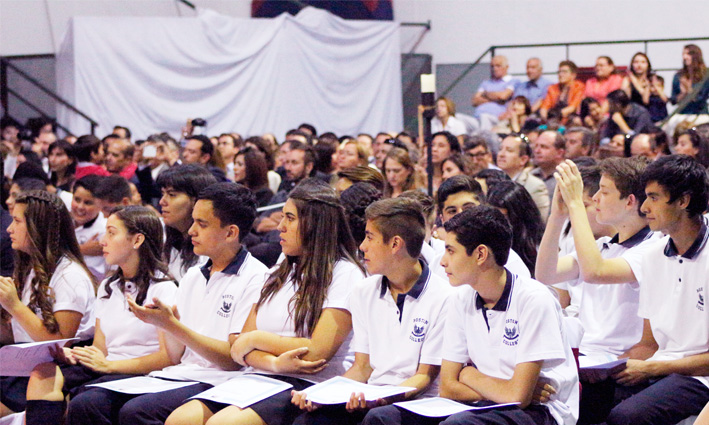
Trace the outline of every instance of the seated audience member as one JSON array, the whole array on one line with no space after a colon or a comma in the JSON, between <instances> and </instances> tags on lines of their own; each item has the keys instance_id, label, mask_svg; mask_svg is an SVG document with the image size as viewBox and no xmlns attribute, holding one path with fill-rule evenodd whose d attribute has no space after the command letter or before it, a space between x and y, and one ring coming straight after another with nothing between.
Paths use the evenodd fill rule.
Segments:
<instances>
[{"instance_id":1,"label":"seated audience member","mask_svg":"<svg viewBox=\"0 0 709 425\"><path fill-rule=\"evenodd\" d=\"M559 83L555 84L549 86L546 96L542 102L539 111L540 116L546 120L551 115L558 114L562 119L562 123L565 122L567 117L578 110L583 97L585 86L583 82L576 80L578 68L574 62L566 60L559 63L558 74Z\"/></svg>"},{"instance_id":2,"label":"seated audience member","mask_svg":"<svg viewBox=\"0 0 709 425\"><path fill-rule=\"evenodd\" d=\"M186 138L186 144L182 152L182 160L183 164L197 164L207 167L217 180L221 182L226 181L225 167L218 150L215 150L214 146L206 136L197 135Z\"/></svg>"},{"instance_id":3,"label":"seated audience member","mask_svg":"<svg viewBox=\"0 0 709 425\"><path fill-rule=\"evenodd\" d=\"M482 82L472 99L472 104L475 108L474 116L480 121L480 128L484 130L490 130L497 122L500 115L505 112L505 105L512 96L515 88L516 82L511 76L507 74L509 66L506 57L498 55L492 58L490 66L491 72L491 78Z\"/></svg>"},{"instance_id":4,"label":"seated audience member","mask_svg":"<svg viewBox=\"0 0 709 425\"><path fill-rule=\"evenodd\" d=\"M635 103L647 109L653 122L661 121L668 116L667 105L668 99L664 92L664 80L653 71L648 56L641 52L639 52L632 56L630 67L626 76L623 80L621 87L630 98L631 102Z\"/></svg>"},{"instance_id":5,"label":"seated audience member","mask_svg":"<svg viewBox=\"0 0 709 425\"><path fill-rule=\"evenodd\" d=\"M104 217L108 217L116 206L126 206L131 205L132 201L131 190L130 186L127 180L119 175L113 175L102 178L99 182L94 192L94 196L100 204L100 208Z\"/></svg>"},{"instance_id":6,"label":"seated audience member","mask_svg":"<svg viewBox=\"0 0 709 425\"><path fill-rule=\"evenodd\" d=\"M486 169L481 171L474 176L475 180L481 185L484 194L487 195L488 191L493 185L500 181L511 181L511 179L504 171L497 169Z\"/></svg>"},{"instance_id":7,"label":"seated audience member","mask_svg":"<svg viewBox=\"0 0 709 425\"><path fill-rule=\"evenodd\" d=\"M188 233L193 223L193 209L198 196L202 189L216 183L216 179L205 167L194 164L186 164L169 168L158 176L157 183L163 193L160 200L161 214L165 228L166 236L163 255L172 276L179 282L188 269L203 262L193 250L192 239Z\"/></svg>"},{"instance_id":8,"label":"seated audience member","mask_svg":"<svg viewBox=\"0 0 709 425\"><path fill-rule=\"evenodd\" d=\"M109 216L107 222L107 233L102 242L107 264L118 267L100 286L95 309L95 337L92 345L87 347L65 348L55 362L43 363L35 367L29 380L26 419L26 424L61 425L65 409L65 396L70 393L72 399L87 389L86 385L120 379L166 367L171 364L163 337L159 336L156 326L142 324L126 307L127 299L134 298L137 305L152 305L155 298L167 305L174 305L177 287L161 258L163 234L159 217L149 208L133 206L118 210Z\"/></svg>"},{"instance_id":9,"label":"seated audience member","mask_svg":"<svg viewBox=\"0 0 709 425\"><path fill-rule=\"evenodd\" d=\"M340 200L344 208L348 223L355 243L361 244L365 237L365 228L366 222L365 215L365 211L368 206L382 198L382 193L369 183L360 182L352 185L340 194Z\"/></svg>"},{"instance_id":10,"label":"seated audience member","mask_svg":"<svg viewBox=\"0 0 709 425\"><path fill-rule=\"evenodd\" d=\"M565 158L573 160L580 157L588 157L592 155L595 142L595 136L594 132L584 127L572 127L567 129L564 134L565 144L565 150L564 154Z\"/></svg>"},{"instance_id":11,"label":"seated audience member","mask_svg":"<svg viewBox=\"0 0 709 425\"><path fill-rule=\"evenodd\" d=\"M306 145L311 146L313 145L313 136L308 132L304 132L300 130L292 129L287 132L285 139L287 141L291 141L291 140L306 144Z\"/></svg>"},{"instance_id":12,"label":"seated audience member","mask_svg":"<svg viewBox=\"0 0 709 425\"><path fill-rule=\"evenodd\" d=\"M294 189L284 207L284 218L278 226L285 259L273 269L258 297L251 300L253 306L243 328L233 331L231 352L233 360L239 364L293 385L293 390L298 391L344 373L351 363L349 351L352 323L348 305L353 284L365 277L364 270L357 260L357 250L349 230L343 210L334 190L318 179L307 179ZM264 399L243 409L236 406L212 401L190 400L174 411L166 421L167 425L187 423L200 424L207 422L216 423L291 423L301 410L291 403L291 390L285 390ZM304 361L311 365L310 373L303 373L304 368L293 368L293 360ZM303 235L319 235L308 238Z\"/></svg>"},{"instance_id":13,"label":"seated audience member","mask_svg":"<svg viewBox=\"0 0 709 425\"><path fill-rule=\"evenodd\" d=\"M709 167L709 141L693 128L680 133L675 146L675 153L680 154L687 155L693 158L706 168Z\"/></svg>"},{"instance_id":14,"label":"seated audience member","mask_svg":"<svg viewBox=\"0 0 709 425\"><path fill-rule=\"evenodd\" d=\"M10 186L8 196L6 200L7 211L11 214L13 213L13 209L17 199L21 193L33 190L46 190L47 188L45 181L36 178L23 177L15 178Z\"/></svg>"},{"instance_id":15,"label":"seated audience member","mask_svg":"<svg viewBox=\"0 0 709 425\"><path fill-rule=\"evenodd\" d=\"M537 139L534 145L533 161L536 166L530 173L545 182L550 199L554 192L555 183L554 174L557 165L564 162L566 141L563 135L558 131L550 131L548 130L541 133ZM547 217L543 217L545 221Z\"/></svg>"},{"instance_id":16,"label":"seated audience member","mask_svg":"<svg viewBox=\"0 0 709 425\"><path fill-rule=\"evenodd\" d=\"M487 204L499 209L509 221L512 229L512 249L518 253L533 277L537 255L537 248L544 232L544 222L529 193L518 183L510 181L500 181L493 185L486 194Z\"/></svg>"},{"instance_id":17,"label":"seated audience member","mask_svg":"<svg viewBox=\"0 0 709 425\"><path fill-rule=\"evenodd\" d=\"M133 160L135 147L126 139L118 138L114 138L108 142L108 146L105 161L106 169L112 174L117 174L129 181L134 176L138 165Z\"/></svg>"},{"instance_id":18,"label":"seated audience member","mask_svg":"<svg viewBox=\"0 0 709 425\"><path fill-rule=\"evenodd\" d=\"M242 140L237 140L232 134L224 133L218 137L217 149L220 153L221 157L225 164L226 168L226 176L230 181L234 181L234 161L236 156L240 149L243 142Z\"/></svg>"},{"instance_id":19,"label":"seated audience member","mask_svg":"<svg viewBox=\"0 0 709 425\"><path fill-rule=\"evenodd\" d=\"M638 282L640 289L638 315L646 321L644 339L657 350L648 359L629 359L625 369L612 377L617 383L606 400L612 401L614 388L623 400L612 409L606 420L608 424L638 424L675 423L689 416L698 414L709 400L709 391L707 379L709 340L705 337L709 332L709 317L700 294L707 294L707 256L706 241L709 237L707 219L703 216L709 199L709 185L705 168L689 157L682 155L672 155L657 159L645 168L642 177L646 198L641 207L641 212L646 215L651 230L668 235L624 257L626 261L616 262L607 271L614 282ZM568 172L560 175L563 180L572 181ZM600 410L604 407L597 403L595 409Z\"/></svg>"},{"instance_id":20,"label":"seated audience member","mask_svg":"<svg viewBox=\"0 0 709 425\"><path fill-rule=\"evenodd\" d=\"M312 125L307 123L303 123L296 129L311 136L312 137L317 137L318 134L315 127Z\"/></svg>"},{"instance_id":21,"label":"seated audience member","mask_svg":"<svg viewBox=\"0 0 709 425\"><path fill-rule=\"evenodd\" d=\"M379 132L375 137L372 144L372 150L374 158L373 164L375 165L377 169L381 170L383 166L383 161L385 156L388 151L381 153L382 149L386 148L384 141L392 138L393 136L385 132ZM423 139L420 141L423 142Z\"/></svg>"},{"instance_id":22,"label":"seated audience member","mask_svg":"<svg viewBox=\"0 0 709 425\"><path fill-rule=\"evenodd\" d=\"M419 260L420 248L424 242L425 224L420 205L413 199L398 198L377 201L366 209L366 237L360 246L369 277L356 285L350 296L350 311L352 315L354 363L342 376L373 385L395 385L413 387L402 398L411 399L421 396L436 396L438 388L436 379L440 369L441 349L443 338L445 310L451 289L446 281L432 273L424 261ZM294 392L292 402L307 411L294 420L296 425L315 424L357 424L371 416L397 415L397 408L382 401L377 407L371 408L362 394L353 393L347 405L333 408L320 408L308 401L306 393ZM395 303L397 299L398 315L388 314ZM415 327L425 323L424 333L415 332ZM396 360L392 360L392 352L397 352Z\"/></svg>"},{"instance_id":23,"label":"seated audience member","mask_svg":"<svg viewBox=\"0 0 709 425\"><path fill-rule=\"evenodd\" d=\"M178 287L175 306L170 306L155 298L150 306L141 306L132 300L127 301L131 310L139 320L159 328L164 334L173 359L179 359L179 364L154 372L150 375L171 380L195 381L200 383L182 388L154 393L128 396L99 388L84 392L69 404L68 422L74 424L119 423L163 423L173 410L181 405L184 400L229 379L237 367L231 359L228 338L230 334L239 335L254 301L261 290L267 271L266 267L252 256L240 243L247 234L256 215L253 194L244 186L229 182L211 184L201 191L193 211L194 222L189 232L193 242L195 254L208 256L210 260L207 264L190 268ZM233 304L225 309L225 299Z\"/></svg>"},{"instance_id":24,"label":"seated audience member","mask_svg":"<svg viewBox=\"0 0 709 425\"><path fill-rule=\"evenodd\" d=\"M589 97L594 99L599 102L604 110L607 110L606 96L613 91L621 88L623 77L616 73L616 69L612 59L607 56L599 56L596 61L595 68L595 76L587 80L585 84L585 88L584 97Z\"/></svg>"},{"instance_id":25,"label":"seated audience member","mask_svg":"<svg viewBox=\"0 0 709 425\"><path fill-rule=\"evenodd\" d=\"M497 156L497 165L503 171L515 182L519 183L529 192L543 219L548 217L550 201L546 184L539 178L531 174L528 164L532 155L532 150L525 136L507 136L503 140Z\"/></svg>"},{"instance_id":26,"label":"seated audience member","mask_svg":"<svg viewBox=\"0 0 709 425\"><path fill-rule=\"evenodd\" d=\"M413 162L418 163L421 157L419 145L415 136L410 133L406 131L402 131L396 135L395 140L399 141L406 147ZM460 135L462 136L457 136L459 140L465 135Z\"/></svg>"},{"instance_id":27,"label":"seated audience member","mask_svg":"<svg viewBox=\"0 0 709 425\"><path fill-rule=\"evenodd\" d=\"M52 185L58 189L71 192L72 186L75 179L75 175L77 163L77 159L74 153L74 147L69 143L60 139L49 146L48 155L48 161L50 173L50 181Z\"/></svg>"},{"instance_id":28,"label":"seated audience member","mask_svg":"<svg viewBox=\"0 0 709 425\"><path fill-rule=\"evenodd\" d=\"M233 170L234 174L234 181L242 184L249 188L254 194L257 203L257 207L267 206L274 195L268 187L268 170L266 160L263 154L254 148L249 146L240 150L235 157Z\"/></svg>"},{"instance_id":29,"label":"seated audience member","mask_svg":"<svg viewBox=\"0 0 709 425\"><path fill-rule=\"evenodd\" d=\"M0 317L3 323L3 331L0 337L2 345L55 340L76 337L84 344L93 337L95 287L93 279L83 260L72 226L72 219L64 204L57 196L44 191L30 191L20 194L16 199L8 232L15 252L15 269L12 278L0 277ZM27 385L29 380L27 376L1 376L0 381L0 416L25 410Z\"/></svg>"},{"instance_id":30,"label":"seated audience member","mask_svg":"<svg viewBox=\"0 0 709 425\"><path fill-rule=\"evenodd\" d=\"M373 185L377 190L382 191L384 190L385 180L383 175L375 168L368 166L359 166L348 169L338 171L337 175L338 179L335 188L338 193L341 193L354 183L363 182Z\"/></svg>"},{"instance_id":31,"label":"seated audience member","mask_svg":"<svg viewBox=\"0 0 709 425\"><path fill-rule=\"evenodd\" d=\"M75 234L86 264L91 272L97 280L103 280L106 270L106 266L100 241L105 232L106 220L101 211L101 201L95 195L98 187L104 177L96 175L88 175L75 181L71 209L71 216L74 222Z\"/></svg>"},{"instance_id":32,"label":"seated audience member","mask_svg":"<svg viewBox=\"0 0 709 425\"><path fill-rule=\"evenodd\" d=\"M481 136L475 135L470 137L470 139L464 143L463 150L464 154L472 160L472 168L471 172L473 175L485 169L499 169L494 163L492 154L485 139Z\"/></svg>"},{"instance_id":33,"label":"seated audience member","mask_svg":"<svg viewBox=\"0 0 709 425\"><path fill-rule=\"evenodd\" d=\"M644 133L638 133L633 138L630 147L631 156L636 157L644 157L651 161L653 161L663 154L658 146L657 146L655 137L652 135Z\"/></svg>"},{"instance_id":34,"label":"seated audience member","mask_svg":"<svg viewBox=\"0 0 709 425\"><path fill-rule=\"evenodd\" d=\"M672 95L670 99L672 104L678 104L684 100L695 90L697 94L678 112L684 114L707 114L707 99L709 99L709 81L701 85L706 72L706 66L704 62L702 52L700 47L694 44L684 46L682 55L683 65L682 69L675 74L672 83Z\"/></svg>"},{"instance_id":35,"label":"seated audience member","mask_svg":"<svg viewBox=\"0 0 709 425\"><path fill-rule=\"evenodd\" d=\"M389 152L394 148L399 148L408 151L409 147L402 141L398 139L390 137L380 143L376 152L375 153L376 163L379 170L383 169L384 160Z\"/></svg>"},{"instance_id":36,"label":"seated audience member","mask_svg":"<svg viewBox=\"0 0 709 425\"><path fill-rule=\"evenodd\" d=\"M400 148L393 148L387 155L384 161L383 173L386 177L383 193L384 198L391 198L396 197L405 191L419 188L422 186L421 179L417 170L407 151Z\"/></svg>"},{"instance_id":37,"label":"seated audience member","mask_svg":"<svg viewBox=\"0 0 709 425\"><path fill-rule=\"evenodd\" d=\"M647 110L641 106L635 103L631 103L627 94L621 90L615 90L608 95L609 113L610 117L606 125L602 130L600 136L602 139L611 138L619 134L632 136L634 134L651 131L654 126Z\"/></svg>"},{"instance_id":38,"label":"seated audience member","mask_svg":"<svg viewBox=\"0 0 709 425\"><path fill-rule=\"evenodd\" d=\"M7 210L0 207L1 220L0 229L1 234L0 241L1 254L0 261L0 276L12 277L14 269L14 252L11 245L11 240L7 231L12 221L12 214L16 199L21 193L33 190L46 190L47 186L45 182L35 178L21 177L13 180L10 186L6 202Z\"/></svg>"},{"instance_id":39,"label":"seated audience member","mask_svg":"<svg viewBox=\"0 0 709 425\"><path fill-rule=\"evenodd\" d=\"M518 83L515 88L514 93L515 98L522 96L529 100L532 113L536 113L540 107L542 101L546 96L548 87L553 83L543 76L543 71L541 59L533 57L528 60L526 65L527 81Z\"/></svg>"},{"instance_id":40,"label":"seated audience member","mask_svg":"<svg viewBox=\"0 0 709 425\"><path fill-rule=\"evenodd\" d=\"M158 133L150 136L141 146L142 156L143 160L139 165L136 175L137 183L135 184L139 192L142 199L146 205L151 205L157 208L161 194L160 189L156 182L159 174L170 167L169 158L169 150L167 146L167 139Z\"/></svg>"},{"instance_id":41,"label":"seated audience member","mask_svg":"<svg viewBox=\"0 0 709 425\"><path fill-rule=\"evenodd\" d=\"M401 194L398 198L406 198L416 200L421 205L426 224L426 229L424 243L421 250L421 255L429 265L433 264L434 258L438 251L444 250L444 245L442 240L436 238L432 238L433 229L435 225L437 217L436 210L436 205L434 199L422 191L418 190L410 190ZM436 248L432 247L436 244Z\"/></svg>"},{"instance_id":42,"label":"seated audience member","mask_svg":"<svg viewBox=\"0 0 709 425\"><path fill-rule=\"evenodd\" d=\"M465 210L484 203L486 200L485 196L479 183L470 177L461 175L450 178L443 183L437 194L437 207L442 223L444 224L456 215ZM519 255L514 250L510 250L509 259L506 266L515 273L523 276L530 277L530 272ZM440 262L445 250L444 244L435 244L431 243L432 247L437 251L434 260L428 264L432 271L442 277L446 277L445 272ZM443 239L443 227L436 230L438 238Z\"/></svg>"},{"instance_id":43,"label":"seated audience member","mask_svg":"<svg viewBox=\"0 0 709 425\"><path fill-rule=\"evenodd\" d=\"M607 119L599 103L594 98L584 98L580 104L579 115L583 123L583 126L595 132L599 132L607 120Z\"/></svg>"},{"instance_id":44,"label":"seated audience member","mask_svg":"<svg viewBox=\"0 0 709 425\"><path fill-rule=\"evenodd\" d=\"M435 115L431 122L431 132L436 133L446 131L456 136L459 136L467 133L466 127L464 123L455 117L456 111L455 103L447 97L439 97L436 102L435 111Z\"/></svg>"},{"instance_id":45,"label":"seated audience member","mask_svg":"<svg viewBox=\"0 0 709 425\"><path fill-rule=\"evenodd\" d=\"M508 222L497 209L487 206L477 206L463 212L446 223L446 253L442 260L451 284L459 289L450 298L447 309L441 371L440 396L462 402L482 401L482 405L502 403L519 403L512 407L482 411L466 411L446 417L440 424L548 424L567 425L574 424L578 416L579 384L573 353L564 331L560 306L544 285L528 277L517 276L504 267L512 237ZM378 415L374 409L363 424L437 424L442 418L425 418L398 407L394 414ZM557 391L552 400L542 404L532 403L537 382L551 380L557 384Z\"/></svg>"},{"instance_id":46,"label":"seated audience member","mask_svg":"<svg viewBox=\"0 0 709 425\"><path fill-rule=\"evenodd\" d=\"M315 159L314 168L315 172L319 172L331 176L337 167L338 154L337 150L339 145L338 141L331 142L328 140L321 140L313 147L315 154Z\"/></svg>"},{"instance_id":47,"label":"seated audience member","mask_svg":"<svg viewBox=\"0 0 709 425\"><path fill-rule=\"evenodd\" d=\"M509 121L509 128L512 133L518 133L522 131L522 129L526 127L527 121L530 117L532 111L530 103L528 99L522 96L515 96L509 104L509 110L504 113L500 118L508 117Z\"/></svg>"},{"instance_id":48,"label":"seated audience member","mask_svg":"<svg viewBox=\"0 0 709 425\"><path fill-rule=\"evenodd\" d=\"M442 163L442 178L445 180L456 175L465 175L472 176L472 162L469 157L458 153L454 153Z\"/></svg>"},{"instance_id":49,"label":"seated audience member","mask_svg":"<svg viewBox=\"0 0 709 425\"><path fill-rule=\"evenodd\" d=\"M370 155L363 145L361 145L354 139L346 139L339 147L337 165L338 169L340 170L357 166L364 166L368 165L368 160Z\"/></svg>"},{"instance_id":50,"label":"seated audience member","mask_svg":"<svg viewBox=\"0 0 709 425\"><path fill-rule=\"evenodd\" d=\"M112 134L114 134L123 139L125 139L129 141L130 142L132 135L132 134L129 128L124 126L116 125L113 129Z\"/></svg>"},{"instance_id":51,"label":"seated audience member","mask_svg":"<svg viewBox=\"0 0 709 425\"><path fill-rule=\"evenodd\" d=\"M104 155L104 149L101 140L92 135L85 135L79 137L74 144L74 152L77 158L77 162L75 178L78 180L87 175L92 174L103 176L107 176L111 174L103 167Z\"/></svg>"},{"instance_id":52,"label":"seated audience member","mask_svg":"<svg viewBox=\"0 0 709 425\"><path fill-rule=\"evenodd\" d=\"M463 153L458 139L450 133L443 131L445 132L436 133L432 135L432 148L431 152L433 167L433 191L435 192L443 180L442 173L442 165L444 161L454 153Z\"/></svg>"}]
</instances>

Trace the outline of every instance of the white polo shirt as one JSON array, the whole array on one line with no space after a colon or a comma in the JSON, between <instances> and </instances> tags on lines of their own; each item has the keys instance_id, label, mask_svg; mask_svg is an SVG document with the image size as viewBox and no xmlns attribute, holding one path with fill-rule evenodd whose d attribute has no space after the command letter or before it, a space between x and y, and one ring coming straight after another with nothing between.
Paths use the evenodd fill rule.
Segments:
<instances>
[{"instance_id":1,"label":"white polo shirt","mask_svg":"<svg viewBox=\"0 0 709 425\"><path fill-rule=\"evenodd\" d=\"M54 298L53 312L62 311L75 311L83 315L75 336L81 340L87 340L93 337L95 320L94 311L95 295L93 283L90 277L82 266L63 257L59 262L48 284ZM12 317L11 324L15 343L33 342L33 340L16 320ZM31 282L35 275L33 269L28 275L22 293L21 300L23 304L29 305L31 297ZM38 317L42 317L41 310L34 310Z\"/></svg>"},{"instance_id":2,"label":"white polo shirt","mask_svg":"<svg viewBox=\"0 0 709 425\"><path fill-rule=\"evenodd\" d=\"M514 275L508 271L506 284L501 298L493 308L487 310L481 297L468 285L463 286L451 297L446 320L443 359L463 364L472 363L481 373L501 379L511 379L516 365L526 362L543 361L540 377L551 378L558 393L546 404L558 424L574 425L578 417L579 391L577 368L572 351L563 329L561 307L546 286L535 280Z\"/></svg>"},{"instance_id":3,"label":"white polo shirt","mask_svg":"<svg viewBox=\"0 0 709 425\"><path fill-rule=\"evenodd\" d=\"M110 296L107 295L106 286L110 284L105 279L99 290L96 303L96 318L105 337L105 344L108 355L106 357L109 361L129 359L140 357L159 351L158 329L153 325L141 321L129 310L125 295L120 291L118 280L112 281L110 285L112 292ZM177 289L176 283L170 280L164 281L152 282L148 288L144 304L153 304L153 298L157 298L167 305L171 306L175 304ZM127 281L125 285L125 291L135 300L138 294L137 288L133 282Z\"/></svg>"},{"instance_id":4,"label":"white polo shirt","mask_svg":"<svg viewBox=\"0 0 709 425\"><path fill-rule=\"evenodd\" d=\"M392 295L387 278L380 275L368 277L356 285L352 292L350 303L354 333L352 346L353 352L369 354L369 363L373 370L367 383L377 385L398 385L415 375L419 364L426 364L440 366L444 331L445 306L452 289L447 281L433 274L426 265L422 264L423 269L420 277L408 293L399 295L395 301ZM435 396L438 391L438 379L422 395L427 396Z\"/></svg>"},{"instance_id":5,"label":"white polo shirt","mask_svg":"<svg viewBox=\"0 0 709 425\"><path fill-rule=\"evenodd\" d=\"M83 225L75 228L75 233L77 240L80 245L85 243L92 239L95 235L98 242L101 239L105 233L107 220L100 211L98 215L93 221L90 221ZM84 255L84 260L90 271L99 281L103 279L106 274L106 263L103 255L93 256Z\"/></svg>"},{"instance_id":6,"label":"white polo shirt","mask_svg":"<svg viewBox=\"0 0 709 425\"><path fill-rule=\"evenodd\" d=\"M579 306L579 319L584 328L584 334L578 350L584 355L603 354L611 354L617 357L639 342L642 336L643 320L637 316L639 297L639 286L637 282L617 284L594 284L581 281L579 286L581 294ZM660 234L651 231L649 227L645 227L622 243L618 243L618 234L612 238L600 238L597 242L601 255L604 259L617 258L622 258L626 255L632 256L634 250L643 250L648 243L661 238ZM574 251L571 255L578 265L578 254Z\"/></svg>"},{"instance_id":7,"label":"white polo shirt","mask_svg":"<svg viewBox=\"0 0 709 425\"><path fill-rule=\"evenodd\" d=\"M286 337L297 337L295 330L290 302L295 293L295 287L290 277L282 288L271 298L259 308L256 320L257 329L269 332ZM352 289L356 283L361 281L365 276L358 266L346 260L338 260L333 269L333 276L322 309L333 308L349 311L349 300ZM314 382L322 382L333 377L342 375L351 365L353 361L353 354L350 349L350 343L352 335L351 332L328 363L328 367L316 374L281 374ZM249 371L267 374L273 374L274 372L264 370L249 368Z\"/></svg>"},{"instance_id":8,"label":"white polo shirt","mask_svg":"<svg viewBox=\"0 0 709 425\"><path fill-rule=\"evenodd\" d=\"M510 248L508 258L505 267L513 273L519 276L531 278L531 273L519 255L514 250ZM444 269L440 264L443 256L445 253L445 244L436 244L432 246L436 250L436 254L429 266L434 274L447 280L448 279Z\"/></svg>"},{"instance_id":9,"label":"white polo shirt","mask_svg":"<svg viewBox=\"0 0 709 425\"><path fill-rule=\"evenodd\" d=\"M647 249L628 261L640 283L639 316L648 319L655 339L659 348L649 360L676 360L709 351L709 312L705 299L709 289L709 249L706 249L709 233L707 219L703 217L703 222L698 237L685 254L679 255L672 239L668 236L652 243ZM694 377L709 387L709 376Z\"/></svg>"},{"instance_id":10,"label":"white polo shirt","mask_svg":"<svg viewBox=\"0 0 709 425\"><path fill-rule=\"evenodd\" d=\"M223 271L214 273L210 278L211 259L206 265L191 267L179 283L176 304L183 324L199 334L226 342L230 333L240 333L253 305L257 300L268 272L268 268L251 255L243 246L234 259ZM199 381L215 385L225 382L237 372L226 372L187 346L179 364L150 374L150 375L171 379Z\"/></svg>"}]
</instances>

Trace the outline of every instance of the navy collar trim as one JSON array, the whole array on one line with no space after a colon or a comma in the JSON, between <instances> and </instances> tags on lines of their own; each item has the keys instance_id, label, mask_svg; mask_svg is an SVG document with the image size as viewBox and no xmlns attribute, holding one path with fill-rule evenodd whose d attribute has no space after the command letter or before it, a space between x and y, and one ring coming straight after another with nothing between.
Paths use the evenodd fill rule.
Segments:
<instances>
[{"instance_id":1,"label":"navy collar trim","mask_svg":"<svg viewBox=\"0 0 709 425\"><path fill-rule=\"evenodd\" d=\"M702 251L706 245L709 238L709 229L707 226L707 219L702 217L702 224L700 228L698 236L690 247L685 253L681 255L684 258L692 260L696 258ZM664 249L664 256L671 257L679 255L677 248L672 239L670 238Z\"/></svg>"},{"instance_id":2,"label":"navy collar trim","mask_svg":"<svg viewBox=\"0 0 709 425\"><path fill-rule=\"evenodd\" d=\"M83 224L85 225L81 226L84 228L89 228L94 225L98 218L101 213L100 211L99 214L93 219Z\"/></svg>"},{"instance_id":3,"label":"navy collar trim","mask_svg":"<svg viewBox=\"0 0 709 425\"><path fill-rule=\"evenodd\" d=\"M240 270L249 255L248 251L243 245L240 250L234 258L230 263L221 273L232 275L238 274ZM207 263L200 268L201 272L207 281L209 280L212 266L212 261L210 258Z\"/></svg>"},{"instance_id":4,"label":"navy collar trim","mask_svg":"<svg viewBox=\"0 0 709 425\"><path fill-rule=\"evenodd\" d=\"M513 274L511 273L505 268L506 276L506 283L502 294L500 298L494 306L489 310L502 311L506 311L508 308L511 301L512 292L514 283ZM476 306L476 309L481 310L485 309L484 305L485 303L482 297L476 292L475 302Z\"/></svg>"},{"instance_id":5,"label":"navy collar trim","mask_svg":"<svg viewBox=\"0 0 709 425\"><path fill-rule=\"evenodd\" d=\"M430 278L431 272L425 261L418 260L422 267L422 272L421 274L411 289L405 294L400 294L400 296L410 296L414 298L414 299L418 299L425 287ZM385 296L388 288L389 288L389 281L386 276L382 276L381 285L380 298Z\"/></svg>"},{"instance_id":6,"label":"navy collar trim","mask_svg":"<svg viewBox=\"0 0 709 425\"><path fill-rule=\"evenodd\" d=\"M616 234L608 243L604 244L606 248L609 244L619 244L625 248L631 248L638 245L642 242L651 238L653 233L649 227L650 226L645 226L645 227L632 236L621 243L619 243L619 234Z\"/></svg>"}]
</instances>

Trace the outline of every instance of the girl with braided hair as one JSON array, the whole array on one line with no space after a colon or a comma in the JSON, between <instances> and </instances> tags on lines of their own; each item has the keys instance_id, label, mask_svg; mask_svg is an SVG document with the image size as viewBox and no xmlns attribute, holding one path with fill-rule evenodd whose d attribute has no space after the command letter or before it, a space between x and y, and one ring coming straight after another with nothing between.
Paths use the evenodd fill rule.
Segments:
<instances>
[{"instance_id":1,"label":"girl with braided hair","mask_svg":"<svg viewBox=\"0 0 709 425\"><path fill-rule=\"evenodd\" d=\"M357 259L357 247L354 242L342 207L333 188L316 179L306 179L293 189L283 209L283 218L279 224L280 240L285 259L274 267L253 307L240 336L230 336L232 358L249 371L265 374L293 385L294 389L299 391L313 384L340 375L349 368L353 359L349 346L352 325L348 302L349 294L354 284L364 278L365 271ZM290 424L301 411L291 403L290 389L251 405L246 409L205 400L192 400L174 411L166 421L167 425L190 423L206 423L213 425L244 423L276 425Z\"/></svg>"},{"instance_id":2,"label":"girl with braided hair","mask_svg":"<svg viewBox=\"0 0 709 425\"><path fill-rule=\"evenodd\" d=\"M99 289L96 304L95 338L92 345L84 347L66 348L58 355L56 361L37 366L31 376L27 392L26 425L41 424L48 425L61 424L63 419L65 394L70 393L72 401L91 396L91 389L85 385L120 379L161 369L171 364L163 338L155 326L140 321L128 308L128 297L140 305L152 304L155 298L169 305L174 304L177 287L168 270L167 264L162 261L163 232L159 217L151 209L140 206L127 206L114 210L107 219L106 232L101 241L104 256L108 265L117 266L116 270L103 281Z\"/></svg>"},{"instance_id":3,"label":"girl with braided hair","mask_svg":"<svg viewBox=\"0 0 709 425\"><path fill-rule=\"evenodd\" d=\"M15 256L15 271L12 279L0 277L0 337L3 343L21 343L78 337L80 341L90 340L93 335L93 307L95 299L95 287L93 279L82 257L74 231L73 221L62 200L58 197L45 191L31 190L20 194L16 199L12 214L13 220L8 230ZM0 382L0 416L25 410L25 397L28 377L1 377Z\"/></svg>"}]
</instances>

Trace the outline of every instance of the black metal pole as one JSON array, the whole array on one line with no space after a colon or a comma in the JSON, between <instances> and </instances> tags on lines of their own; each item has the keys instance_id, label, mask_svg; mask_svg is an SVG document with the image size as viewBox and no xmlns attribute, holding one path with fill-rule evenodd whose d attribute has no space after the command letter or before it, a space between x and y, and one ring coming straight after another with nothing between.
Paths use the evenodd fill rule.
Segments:
<instances>
[{"instance_id":1,"label":"black metal pole","mask_svg":"<svg viewBox=\"0 0 709 425\"><path fill-rule=\"evenodd\" d=\"M427 161L428 191L429 196L433 196L433 176L434 172L432 158L431 122L436 110L433 109L435 92L421 92L421 104L426 108L423 113L424 140L426 144L427 154Z\"/></svg>"}]
</instances>

